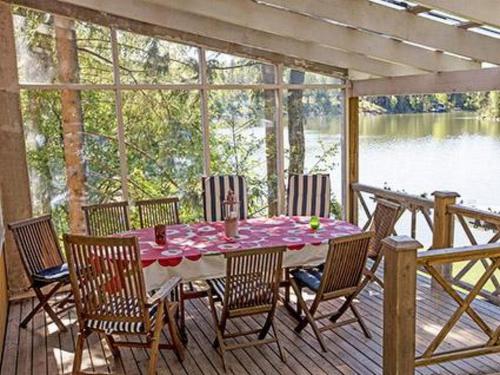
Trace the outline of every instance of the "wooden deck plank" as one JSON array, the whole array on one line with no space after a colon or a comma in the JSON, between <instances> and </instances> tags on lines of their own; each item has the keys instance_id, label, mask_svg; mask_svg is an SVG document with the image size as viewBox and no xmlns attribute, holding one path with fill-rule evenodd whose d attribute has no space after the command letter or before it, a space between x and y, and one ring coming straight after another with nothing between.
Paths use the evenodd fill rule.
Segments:
<instances>
[{"instance_id":1,"label":"wooden deck plank","mask_svg":"<svg viewBox=\"0 0 500 375\"><path fill-rule=\"evenodd\" d=\"M282 345L287 355L287 363L282 363L275 344L233 351L227 355L231 373L246 374L361 374L382 374L382 349L383 323L382 319L383 291L373 284L359 296L358 307L373 334L373 339L366 339L358 326L350 325L324 333L329 351L323 354L309 326L299 335L292 330L296 323L283 306L279 306L276 315L276 323ZM64 373L68 374L71 370L77 327L74 311L69 311L62 319L70 329L67 333L61 333L44 313L37 314L28 329L19 329L20 318L33 306L34 300L28 300L21 303L13 303L10 308L5 348L0 372L21 375ZM214 375L223 374L220 356L212 347L214 336L213 322L206 300L187 301L187 329L189 340L186 350L186 359L181 365L172 351L162 350L158 366L158 374L203 374ZM438 329L454 311L457 305L447 297L430 293L428 279L419 277L417 320L417 350L422 351ZM96 371L112 370L116 373L139 374L146 372L149 359L148 350L121 348L121 361L114 361L104 341L94 334L89 341L90 353L84 353L84 362L87 370ZM500 371L500 355L490 355L425 367L418 368L416 373L424 375L443 374L486 374ZM444 349L482 340L484 336L470 319L464 318L457 325L457 333L442 344ZM498 323L498 307L483 301L474 301L474 307L488 323ZM234 321L229 325L230 329L256 329L263 323L264 315ZM338 302L327 302L324 307L330 311L338 307ZM169 334L165 327L162 340L168 340ZM238 338L238 342L245 342L248 338Z\"/></svg>"}]
</instances>

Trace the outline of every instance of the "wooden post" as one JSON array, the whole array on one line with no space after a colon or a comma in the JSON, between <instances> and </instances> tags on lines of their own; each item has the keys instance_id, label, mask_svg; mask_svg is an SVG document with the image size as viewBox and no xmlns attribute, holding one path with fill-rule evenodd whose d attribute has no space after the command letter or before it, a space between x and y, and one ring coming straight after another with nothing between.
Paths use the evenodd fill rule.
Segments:
<instances>
[{"instance_id":1,"label":"wooden post","mask_svg":"<svg viewBox=\"0 0 500 375\"><path fill-rule=\"evenodd\" d=\"M343 175L343 195L344 219L354 224L358 224L358 204L356 196L352 188L352 184L359 181L359 98L350 96L350 89L345 89L345 111L344 130L343 135L344 139L343 146L343 163L342 167Z\"/></svg>"},{"instance_id":2,"label":"wooden post","mask_svg":"<svg viewBox=\"0 0 500 375\"><path fill-rule=\"evenodd\" d=\"M419 242L407 236L396 236L383 239L383 250L385 255L384 276L384 311L383 346L383 374L388 375L405 375L414 374L415 362L415 333L416 301L416 263L417 249L423 247Z\"/></svg>"},{"instance_id":3,"label":"wooden post","mask_svg":"<svg viewBox=\"0 0 500 375\"><path fill-rule=\"evenodd\" d=\"M454 216L448 212L448 206L456 203L456 199L461 195L455 192L437 191L432 194L434 197L434 213L432 249L448 248L453 247L454 239ZM446 279L450 279L452 275L452 264L445 264L438 267L440 272ZM436 289L440 288L436 281L433 278L431 283L432 289Z\"/></svg>"},{"instance_id":4,"label":"wooden post","mask_svg":"<svg viewBox=\"0 0 500 375\"><path fill-rule=\"evenodd\" d=\"M5 224L13 221L30 217L32 213L31 199L26 154L25 142L20 104L20 94L19 89L13 23L10 5L0 1L0 130L0 189L2 193L2 204ZM23 291L29 284L11 234L6 232L6 258L8 273L8 281L11 294Z\"/></svg>"}]
</instances>

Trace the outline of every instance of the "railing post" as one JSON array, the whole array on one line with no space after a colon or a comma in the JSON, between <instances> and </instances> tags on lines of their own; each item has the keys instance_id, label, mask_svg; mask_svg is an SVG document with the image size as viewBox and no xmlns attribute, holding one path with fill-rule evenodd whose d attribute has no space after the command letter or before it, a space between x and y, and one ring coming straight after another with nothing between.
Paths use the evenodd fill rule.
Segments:
<instances>
[{"instance_id":1,"label":"railing post","mask_svg":"<svg viewBox=\"0 0 500 375\"><path fill-rule=\"evenodd\" d=\"M383 374L388 375L405 375L414 374L415 362L415 337L416 283L416 263L417 249L423 246L419 242L407 236L396 236L383 239L383 249L385 257L384 272L384 311L383 346Z\"/></svg>"},{"instance_id":2,"label":"railing post","mask_svg":"<svg viewBox=\"0 0 500 375\"><path fill-rule=\"evenodd\" d=\"M448 206L455 204L457 199L460 195L455 192L437 191L432 194L434 197L434 215L433 234L432 249L448 248L453 247L454 237L454 216L448 212ZM452 264L441 265L439 270L446 279L450 279L452 276ZM432 289L440 288L433 278L431 284Z\"/></svg>"}]
</instances>

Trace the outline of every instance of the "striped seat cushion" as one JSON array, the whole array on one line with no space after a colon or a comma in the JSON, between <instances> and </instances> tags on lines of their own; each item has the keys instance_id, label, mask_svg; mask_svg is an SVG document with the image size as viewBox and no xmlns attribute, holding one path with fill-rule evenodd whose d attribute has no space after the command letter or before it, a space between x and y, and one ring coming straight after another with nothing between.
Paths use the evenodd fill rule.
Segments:
<instances>
[{"instance_id":1,"label":"striped seat cushion","mask_svg":"<svg viewBox=\"0 0 500 375\"><path fill-rule=\"evenodd\" d=\"M330 209L330 193L331 189L330 182L330 176L327 174L318 174L314 175L289 175L287 195L288 216L308 216L329 217Z\"/></svg>"},{"instance_id":2,"label":"striped seat cushion","mask_svg":"<svg viewBox=\"0 0 500 375\"><path fill-rule=\"evenodd\" d=\"M214 279L210 279L206 280L206 281L211 289L220 300L223 301L224 297L225 289L225 285L226 281L225 278L212 278Z\"/></svg>"},{"instance_id":3,"label":"striped seat cushion","mask_svg":"<svg viewBox=\"0 0 500 375\"><path fill-rule=\"evenodd\" d=\"M132 334L145 332L145 325L143 321L137 322L128 322L99 319L88 319L86 322L86 326L90 329L100 330L107 334L118 333L128 333ZM114 316L124 315L140 316L140 304L133 302L125 302L121 299L119 299L103 307L99 313L104 315L107 314ZM157 316L157 304L149 309L149 317L152 329L155 325ZM125 314L125 311L129 312Z\"/></svg>"},{"instance_id":4,"label":"striped seat cushion","mask_svg":"<svg viewBox=\"0 0 500 375\"><path fill-rule=\"evenodd\" d=\"M32 276L34 281L40 283L51 283L55 281L59 281L65 279L69 277L69 272L68 267L66 263L53 267L40 271Z\"/></svg>"},{"instance_id":5,"label":"striped seat cushion","mask_svg":"<svg viewBox=\"0 0 500 375\"><path fill-rule=\"evenodd\" d=\"M227 175L223 176L211 176L202 178L204 214L205 221L211 222L223 220L223 210L222 206L229 190L233 190L236 200L240 201L239 210L239 219L247 219L247 188L245 178L241 176Z\"/></svg>"}]
</instances>

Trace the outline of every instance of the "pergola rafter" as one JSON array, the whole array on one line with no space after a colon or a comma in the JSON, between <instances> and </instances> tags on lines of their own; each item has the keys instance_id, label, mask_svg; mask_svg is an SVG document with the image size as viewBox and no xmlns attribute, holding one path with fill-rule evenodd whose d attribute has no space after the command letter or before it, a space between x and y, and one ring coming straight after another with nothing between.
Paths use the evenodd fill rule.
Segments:
<instances>
[{"instance_id":1,"label":"pergola rafter","mask_svg":"<svg viewBox=\"0 0 500 375\"><path fill-rule=\"evenodd\" d=\"M188 0L179 2L175 0L147 0L147 2L230 23L250 29L255 29L289 38L291 44L301 40L327 46L349 52L356 53L380 60L409 66L430 72L466 69L471 69L470 62L461 58L400 42L390 38L319 20L299 14L292 13L271 7L265 7L249 0L234 0L230 1L218 0L207 1L201 0ZM67 0L73 2L77 0Z\"/></svg>"},{"instance_id":2,"label":"pergola rafter","mask_svg":"<svg viewBox=\"0 0 500 375\"><path fill-rule=\"evenodd\" d=\"M455 14L457 15L479 23L488 24L493 26L500 27L500 3L496 0L481 0L480 2L468 0L418 0L418 2L426 6L443 11Z\"/></svg>"},{"instance_id":3,"label":"pergola rafter","mask_svg":"<svg viewBox=\"0 0 500 375\"><path fill-rule=\"evenodd\" d=\"M279 63L280 57L269 55L274 53L305 62L281 61L291 65L306 65L310 62L332 67L349 68L368 73L374 76L398 76L425 73L420 69L369 58L363 55L350 53L309 42L297 40L291 41L286 37L240 26L206 17L164 7L160 5L139 1L123 0L119 2L107 0L100 1L86 0L65 0L61 1L49 0L36 1L32 0L9 0L10 2L56 13L76 13L80 9L88 8L87 15L91 11L104 12L103 19L108 19L112 24L117 22L110 17L114 16L131 19L151 25L149 29L154 29L154 25L165 29L160 35L167 39L169 34L173 40L192 43L230 53L241 54ZM116 25L121 28L126 28L123 21ZM326 73L333 73L331 69L321 69ZM96 14L93 18L100 16ZM142 32L146 30L144 26Z\"/></svg>"},{"instance_id":4,"label":"pergola rafter","mask_svg":"<svg viewBox=\"0 0 500 375\"><path fill-rule=\"evenodd\" d=\"M442 51L450 52L477 60L500 64L500 40L476 33L418 16L407 11L395 9L364 0L265 0L265 2L301 13L336 21L344 24L351 25L370 31L387 35L411 42L429 46ZM480 68L480 64L470 61L467 69ZM464 67L468 64L464 62Z\"/></svg>"}]
</instances>

